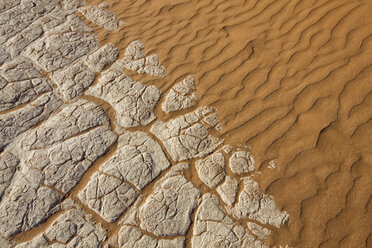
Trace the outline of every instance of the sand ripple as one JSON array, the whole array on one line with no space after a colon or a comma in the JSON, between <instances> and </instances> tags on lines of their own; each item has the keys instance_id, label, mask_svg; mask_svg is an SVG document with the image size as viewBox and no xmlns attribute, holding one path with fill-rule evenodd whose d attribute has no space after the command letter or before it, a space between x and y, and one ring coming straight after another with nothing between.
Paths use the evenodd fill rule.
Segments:
<instances>
[{"instance_id":1,"label":"sand ripple","mask_svg":"<svg viewBox=\"0 0 372 248\"><path fill-rule=\"evenodd\" d=\"M291 219L289 225L276 233L274 242L299 247L372 247L371 222L372 108L372 19L370 13L372 6L371 1L327 0L278 0L274 1L262 0L182 0L162 1L130 0L126 1L110 0L110 8L119 18L126 20L126 25L111 33L98 30L101 45L111 42L122 51L132 40L140 39L146 44L148 53L157 53L166 67L168 75L165 79L144 78L165 91L169 91L172 84L180 81L190 74L194 74L200 102L198 106L209 105L215 106L223 126L224 138L231 144L245 143L251 146L260 166L261 177L257 179L267 192L274 196L279 206L289 212ZM267 168L270 160L276 160L277 167L274 171ZM162 119L172 118L172 114L166 115L158 111L157 115Z\"/></svg>"}]
</instances>

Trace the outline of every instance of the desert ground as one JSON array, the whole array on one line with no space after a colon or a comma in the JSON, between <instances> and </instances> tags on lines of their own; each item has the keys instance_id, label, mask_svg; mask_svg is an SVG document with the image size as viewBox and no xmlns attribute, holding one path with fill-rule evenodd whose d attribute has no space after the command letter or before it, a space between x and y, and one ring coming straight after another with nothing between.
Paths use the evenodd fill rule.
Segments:
<instances>
[{"instance_id":1,"label":"desert ground","mask_svg":"<svg viewBox=\"0 0 372 248\"><path fill-rule=\"evenodd\" d=\"M127 247L177 248L182 247L296 247L300 248L329 247L359 248L372 246L372 15L372 2L365 0L274 0L165 0L159 1L137 0L16 0L10 1L0 0L0 247L8 248L45 247Z\"/></svg>"}]
</instances>

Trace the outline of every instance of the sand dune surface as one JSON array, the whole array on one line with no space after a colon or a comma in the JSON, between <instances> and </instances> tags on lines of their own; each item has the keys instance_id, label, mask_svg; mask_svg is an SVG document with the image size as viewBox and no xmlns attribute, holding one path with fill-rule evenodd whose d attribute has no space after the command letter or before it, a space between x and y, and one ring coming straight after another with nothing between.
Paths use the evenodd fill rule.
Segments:
<instances>
[{"instance_id":1,"label":"sand dune surface","mask_svg":"<svg viewBox=\"0 0 372 248\"><path fill-rule=\"evenodd\" d=\"M87 0L79 12L80 0L64 0L64 6L74 18L40 33L32 32L24 51L3 52L4 47L0 43L0 88L10 82L15 85L21 81L33 79L31 88L38 87L40 92L24 89L26 98L11 105L1 98L0 117L32 115L25 111L42 101L41 114L25 124L12 123L23 128L6 135L0 146L0 169L12 172L7 182L1 180L0 215L8 211L7 201L14 201L14 208L18 208L19 188L32 191L30 207L18 224L1 215L0 225L12 247L46 247L76 242L93 236L96 243L105 247L132 247L146 243L150 247L204 247L210 244L219 247L227 247L226 241L206 242L221 229L234 230L242 236L228 244L240 247L249 244L259 247L326 247L372 247L372 2L367 0L109 0ZM53 46L59 46L59 36L71 41L82 39L74 52L49 63L44 56L55 52ZM15 66L6 63L20 54L28 58L21 69L34 68L27 71L25 78L8 78ZM66 162L68 169L58 180L54 162L45 158L57 150L62 150L55 160L65 155L73 162ZM0 5L0 17L17 9L21 1ZM74 145L82 150L77 163L74 156L67 155ZM47 12L34 10L36 14L24 17L32 23ZM153 207L172 216L160 220ZM7 29L0 41L11 39L12 29ZM259 207L250 213L255 204L245 200L253 195ZM31 216L34 208L44 210L41 215ZM46 192L54 197L46 200L38 199ZM58 37L49 44L45 37ZM250 232L240 231L242 226L249 227ZM214 210L215 216L207 214L209 208ZM79 83L74 82L75 74L79 74ZM192 138L200 140L196 148ZM49 86L50 81L57 81L56 85ZM166 204L173 212L163 209ZM196 231L205 227L204 233ZM43 25L55 25L46 21ZM101 185L109 185L110 191ZM91 231L86 235L87 225ZM86 25L78 24L81 19Z\"/></svg>"},{"instance_id":2,"label":"sand dune surface","mask_svg":"<svg viewBox=\"0 0 372 248\"><path fill-rule=\"evenodd\" d=\"M168 71L166 79L147 80L168 92L173 83L180 81L189 74L194 74L201 105L213 105L223 126L222 136L233 145L244 144L251 147L262 172L257 178L264 190L273 195L278 205L290 214L291 218L288 226L274 232L272 243L297 247L372 247L371 225L372 112L372 21L370 13L372 6L370 1L323 0L269 1L247 0L223 0L121 1L110 0L110 9L127 23L113 34L98 30L100 44L111 42L121 49L134 39L140 39L146 44L148 51L159 54ZM273 159L278 167L274 169L267 168ZM171 118L172 113L160 117Z\"/></svg>"}]
</instances>

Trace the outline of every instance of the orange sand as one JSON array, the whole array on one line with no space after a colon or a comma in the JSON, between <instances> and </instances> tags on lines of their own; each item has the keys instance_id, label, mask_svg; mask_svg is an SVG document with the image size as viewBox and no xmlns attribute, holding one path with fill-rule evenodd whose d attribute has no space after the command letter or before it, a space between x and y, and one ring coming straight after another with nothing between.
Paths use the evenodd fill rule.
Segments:
<instances>
[{"instance_id":1,"label":"orange sand","mask_svg":"<svg viewBox=\"0 0 372 248\"><path fill-rule=\"evenodd\" d=\"M364 0L207 0L164 0L160 1L138 0L110 0L110 10L127 23L114 32L107 32L95 26L101 45L111 42L123 52L126 46L137 38L144 42L147 54L157 53L167 70L167 78L156 79L127 72L135 79L157 85L165 93L174 82L178 82L189 74L195 74L198 95L201 99L199 106L206 105L215 106L223 126L223 136L229 144L245 144L251 146L262 173L257 179L264 191L272 195L280 209L287 211L290 215L290 223L275 232L270 243L300 247L372 247L372 178L372 1ZM273 158L277 164L277 169L267 169L268 164ZM157 110L157 114L162 119L173 117ZM102 1L87 1L88 6Z\"/></svg>"}]
</instances>

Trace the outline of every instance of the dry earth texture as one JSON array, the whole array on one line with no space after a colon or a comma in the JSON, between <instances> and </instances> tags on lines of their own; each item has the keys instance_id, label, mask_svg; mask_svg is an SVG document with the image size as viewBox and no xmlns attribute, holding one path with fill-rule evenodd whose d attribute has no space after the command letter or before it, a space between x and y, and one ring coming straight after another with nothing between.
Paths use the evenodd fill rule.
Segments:
<instances>
[{"instance_id":1,"label":"dry earth texture","mask_svg":"<svg viewBox=\"0 0 372 248\"><path fill-rule=\"evenodd\" d=\"M201 247L372 247L372 178L372 33L371 2L366 0L282 0L271 1L247 0L166 0L162 1L132 0L89 1L75 0L0 0L0 247L51 247L152 247L156 248Z\"/></svg>"}]
</instances>

